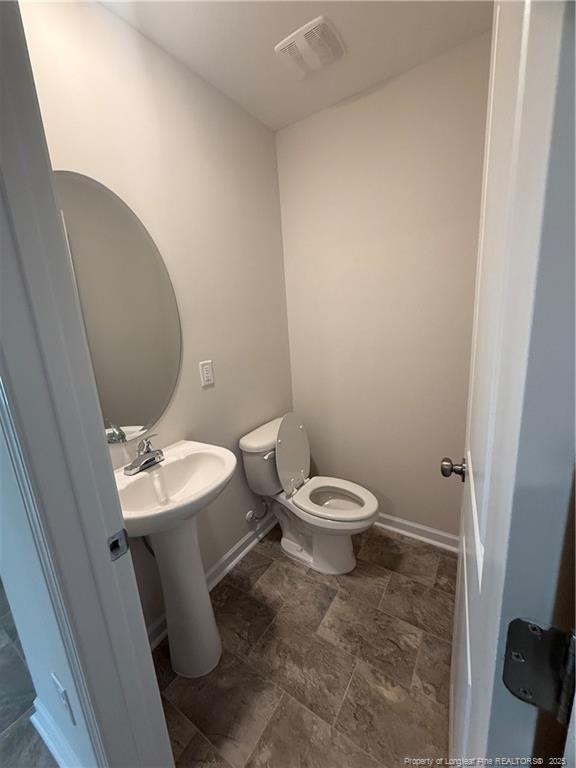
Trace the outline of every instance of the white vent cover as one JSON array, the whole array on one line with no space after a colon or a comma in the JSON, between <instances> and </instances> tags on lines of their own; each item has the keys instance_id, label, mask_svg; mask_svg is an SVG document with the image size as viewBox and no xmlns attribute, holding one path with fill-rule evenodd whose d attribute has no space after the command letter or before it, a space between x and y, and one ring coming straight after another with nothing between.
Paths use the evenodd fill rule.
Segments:
<instances>
[{"instance_id":1,"label":"white vent cover","mask_svg":"<svg viewBox=\"0 0 576 768\"><path fill-rule=\"evenodd\" d=\"M277 44L274 49L276 54L285 61L303 78L315 71L323 68L342 57L345 52L344 45L340 36L333 24L328 18L321 16L307 23Z\"/></svg>"}]
</instances>

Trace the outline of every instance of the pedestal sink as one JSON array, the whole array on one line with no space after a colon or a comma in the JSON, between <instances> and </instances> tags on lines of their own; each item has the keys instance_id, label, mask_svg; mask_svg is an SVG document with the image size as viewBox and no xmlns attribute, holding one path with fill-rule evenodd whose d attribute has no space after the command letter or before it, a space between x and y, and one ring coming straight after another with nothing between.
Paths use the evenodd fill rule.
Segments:
<instances>
[{"instance_id":1,"label":"pedestal sink","mask_svg":"<svg viewBox=\"0 0 576 768\"><path fill-rule=\"evenodd\" d=\"M119 468L115 474L126 530L130 537L149 536L159 569L165 603L171 660L175 673L187 677L199 677L211 671L218 663L222 648L206 582L198 541L196 515L221 492L232 476L236 465L236 458L232 452L224 448L191 441L180 441L165 449L163 462L130 477Z\"/></svg>"}]
</instances>

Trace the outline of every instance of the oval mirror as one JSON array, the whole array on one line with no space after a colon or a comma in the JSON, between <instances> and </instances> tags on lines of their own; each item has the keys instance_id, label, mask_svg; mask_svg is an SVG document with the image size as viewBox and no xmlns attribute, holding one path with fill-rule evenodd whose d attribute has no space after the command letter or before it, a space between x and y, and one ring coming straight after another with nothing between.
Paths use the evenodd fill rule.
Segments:
<instances>
[{"instance_id":1,"label":"oval mirror","mask_svg":"<svg viewBox=\"0 0 576 768\"><path fill-rule=\"evenodd\" d=\"M171 399L179 374L181 354L181 328L175 294L160 252L141 221L119 197L106 187L93 179L75 172L58 171L54 173L56 194L62 210L108 441L123 442L139 436L159 419Z\"/></svg>"}]
</instances>

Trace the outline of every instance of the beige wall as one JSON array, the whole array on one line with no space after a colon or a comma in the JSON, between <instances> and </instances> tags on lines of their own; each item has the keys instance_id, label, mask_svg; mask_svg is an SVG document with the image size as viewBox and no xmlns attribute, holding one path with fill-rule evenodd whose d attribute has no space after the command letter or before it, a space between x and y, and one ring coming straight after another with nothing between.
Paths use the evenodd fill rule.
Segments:
<instances>
[{"instance_id":1,"label":"beige wall","mask_svg":"<svg viewBox=\"0 0 576 768\"><path fill-rule=\"evenodd\" d=\"M381 88L322 112L277 133L277 140L294 405L307 425L319 473L338 476L361 483L377 493L382 512L450 533L457 533L461 483L440 478L439 463L444 454L459 460L463 449L489 54L489 35L480 37L384 84Z\"/></svg>"},{"instance_id":2,"label":"beige wall","mask_svg":"<svg viewBox=\"0 0 576 768\"><path fill-rule=\"evenodd\" d=\"M320 471L361 482L378 494L383 512L455 533L460 496L459 483L442 481L437 468L442 455L460 456L462 452L489 42L485 36L399 77L374 91L280 131L276 144L270 131L97 4L25 4L22 9L53 166L90 175L118 194L143 222L163 255L179 304L183 335L183 367L174 398L157 428L159 446L187 437L236 448L239 435L291 408L291 382L284 274L286 270L294 402L309 427L313 452ZM208 568L249 530L243 516L254 503L240 467L226 492L200 517L202 553ZM153 622L163 611L156 568L148 553L136 543L133 552L146 619ZM214 360L216 387L200 389L197 362L207 358ZM276 160L280 175L285 261L283 266ZM112 458L117 467L127 460L118 448Z\"/></svg>"},{"instance_id":3,"label":"beige wall","mask_svg":"<svg viewBox=\"0 0 576 768\"><path fill-rule=\"evenodd\" d=\"M183 365L175 396L156 430L160 447L185 437L215 443L237 450L237 439L252 428L290 409L291 403L288 344L274 134L97 4L23 4L22 10L53 167L77 171L95 178L120 196L143 222L162 254L173 283L180 311L183 336ZM254 503L239 468L226 492L200 517L201 545L206 567L210 566L249 530L243 516ZM163 612L154 562L143 548L136 546L133 551L146 617L149 622ZM204 390L199 385L198 360L213 359L217 386ZM115 455L116 466L125 458ZM135 306L130 311L141 312L144 308Z\"/></svg>"}]
</instances>

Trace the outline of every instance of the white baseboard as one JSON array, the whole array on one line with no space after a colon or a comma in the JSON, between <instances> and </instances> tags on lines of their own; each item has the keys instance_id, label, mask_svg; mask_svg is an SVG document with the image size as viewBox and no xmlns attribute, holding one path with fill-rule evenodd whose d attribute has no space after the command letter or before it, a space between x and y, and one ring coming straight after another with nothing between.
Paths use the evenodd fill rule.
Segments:
<instances>
[{"instance_id":1,"label":"white baseboard","mask_svg":"<svg viewBox=\"0 0 576 768\"><path fill-rule=\"evenodd\" d=\"M35 712L31 715L30 720L52 756L60 768L70 768L70 766L81 766L82 762L75 753L71 746L45 706L39 698L36 698L34 702Z\"/></svg>"},{"instance_id":2,"label":"white baseboard","mask_svg":"<svg viewBox=\"0 0 576 768\"><path fill-rule=\"evenodd\" d=\"M153 651L158 646L167 635L166 619L165 612L161 616L147 626L147 630L150 647Z\"/></svg>"},{"instance_id":3,"label":"white baseboard","mask_svg":"<svg viewBox=\"0 0 576 768\"><path fill-rule=\"evenodd\" d=\"M459 543L459 537L436 529L393 516L380 513L375 526L404 535L446 550L454 553L458 553Z\"/></svg>"},{"instance_id":4,"label":"white baseboard","mask_svg":"<svg viewBox=\"0 0 576 768\"><path fill-rule=\"evenodd\" d=\"M210 592L224 577L271 529L278 522L272 512L268 512L256 525L253 530L249 531L245 536L232 547L206 571L206 580ZM154 649L167 635L165 614L147 626L148 635L151 648Z\"/></svg>"},{"instance_id":5,"label":"white baseboard","mask_svg":"<svg viewBox=\"0 0 576 768\"><path fill-rule=\"evenodd\" d=\"M253 530L250 531L218 560L206 573L206 578L209 590L212 590L237 563L266 535L277 522L277 519L272 512L268 512L256 525Z\"/></svg>"}]
</instances>

